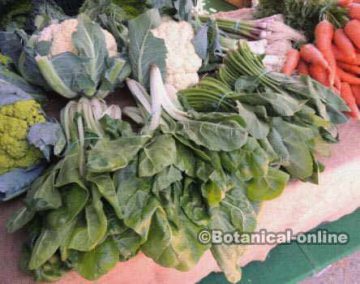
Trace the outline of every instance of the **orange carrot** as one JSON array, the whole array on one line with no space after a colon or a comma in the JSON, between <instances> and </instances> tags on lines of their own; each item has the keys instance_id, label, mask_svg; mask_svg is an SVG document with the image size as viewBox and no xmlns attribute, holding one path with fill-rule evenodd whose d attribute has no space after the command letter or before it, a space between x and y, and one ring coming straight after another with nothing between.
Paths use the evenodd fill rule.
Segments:
<instances>
[{"instance_id":1,"label":"orange carrot","mask_svg":"<svg viewBox=\"0 0 360 284\"><path fill-rule=\"evenodd\" d=\"M360 112L358 106L356 105L356 101L353 95L352 90L349 84L347 83L342 83L342 89L341 96L345 102L346 102L350 109L349 115L354 118L356 119L360 119Z\"/></svg>"},{"instance_id":2,"label":"orange carrot","mask_svg":"<svg viewBox=\"0 0 360 284\"><path fill-rule=\"evenodd\" d=\"M340 68L338 66L337 71L337 73L341 81L344 82L354 85L360 85L360 78L359 78L352 74L346 72Z\"/></svg>"},{"instance_id":3,"label":"orange carrot","mask_svg":"<svg viewBox=\"0 0 360 284\"><path fill-rule=\"evenodd\" d=\"M282 69L282 73L286 75L291 76L295 70L299 63L300 59L300 55L299 51L295 49L292 49L288 51L286 61Z\"/></svg>"},{"instance_id":4,"label":"orange carrot","mask_svg":"<svg viewBox=\"0 0 360 284\"><path fill-rule=\"evenodd\" d=\"M332 50L336 60L339 61L344 62L350 64L358 64L356 63L360 62L360 56L358 59L358 54L356 54L356 59L347 57L343 52L343 51L338 48L334 45L332 46Z\"/></svg>"},{"instance_id":5,"label":"orange carrot","mask_svg":"<svg viewBox=\"0 0 360 284\"><path fill-rule=\"evenodd\" d=\"M335 86L335 90L338 91L336 92L340 94L341 92L341 81L338 75L336 74L334 86Z\"/></svg>"},{"instance_id":6,"label":"orange carrot","mask_svg":"<svg viewBox=\"0 0 360 284\"><path fill-rule=\"evenodd\" d=\"M328 70L329 66L327 62L321 52L312 44L306 44L301 47L300 52L301 58L308 63L316 65L320 65L324 68Z\"/></svg>"},{"instance_id":7,"label":"orange carrot","mask_svg":"<svg viewBox=\"0 0 360 284\"><path fill-rule=\"evenodd\" d=\"M352 85L351 88L355 99L358 106L360 106L360 86L358 85Z\"/></svg>"},{"instance_id":8,"label":"orange carrot","mask_svg":"<svg viewBox=\"0 0 360 284\"><path fill-rule=\"evenodd\" d=\"M343 6L341 7L346 7L352 3L353 3L353 0L338 0L338 5Z\"/></svg>"},{"instance_id":9,"label":"orange carrot","mask_svg":"<svg viewBox=\"0 0 360 284\"><path fill-rule=\"evenodd\" d=\"M350 39L348 38L343 29L337 29L335 32L334 37L334 41L337 48L342 51L343 54L347 57L355 59L356 57L356 53L355 48Z\"/></svg>"},{"instance_id":10,"label":"orange carrot","mask_svg":"<svg viewBox=\"0 0 360 284\"><path fill-rule=\"evenodd\" d=\"M332 51L332 40L334 36L334 27L329 21L325 20L323 20L316 26L315 31L315 35L316 45L317 47L323 55L329 66L329 75L330 85L333 86L334 84L336 73L336 62L335 57Z\"/></svg>"},{"instance_id":11,"label":"orange carrot","mask_svg":"<svg viewBox=\"0 0 360 284\"><path fill-rule=\"evenodd\" d=\"M307 64L306 65L305 61L301 60L300 61L297 68L298 69L298 73L301 75L309 75L309 70Z\"/></svg>"},{"instance_id":12,"label":"orange carrot","mask_svg":"<svg viewBox=\"0 0 360 284\"><path fill-rule=\"evenodd\" d=\"M348 5L348 12L351 19L353 19L360 20L360 4L355 3Z\"/></svg>"},{"instance_id":13,"label":"orange carrot","mask_svg":"<svg viewBox=\"0 0 360 284\"><path fill-rule=\"evenodd\" d=\"M352 20L348 22L345 27L344 30L346 34L353 43L357 48L360 48L360 21L356 20Z\"/></svg>"},{"instance_id":14,"label":"orange carrot","mask_svg":"<svg viewBox=\"0 0 360 284\"><path fill-rule=\"evenodd\" d=\"M343 69L345 71L349 72L353 74L360 75L360 66L356 65L352 65L347 63L339 62L337 63L339 67Z\"/></svg>"},{"instance_id":15,"label":"orange carrot","mask_svg":"<svg viewBox=\"0 0 360 284\"><path fill-rule=\"evenodd\" d=\"M309 66L309 72L311 77L325 86L330 87L328 74L325 68L318 64L313 64Z\"/></svg>"}]
</instances>

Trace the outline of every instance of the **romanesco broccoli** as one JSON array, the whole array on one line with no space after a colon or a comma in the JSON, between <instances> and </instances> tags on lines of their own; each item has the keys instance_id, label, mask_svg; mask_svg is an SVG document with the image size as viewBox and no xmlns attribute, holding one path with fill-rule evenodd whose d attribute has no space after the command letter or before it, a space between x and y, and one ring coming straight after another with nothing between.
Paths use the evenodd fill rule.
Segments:
<instances>
[{"instance_id":1,"label":"romanesco broccoli","mask_svg":"<svg viewBox=\"0 0 360 284\"><path fill-rule=\"evenodd\" d=\"M10 105L0 106L0 175L16 168L26 168L35 164L42 158L41 151L28 143L27 138L28 132L30 127L36 124L45 122L46 120L41 111L40 105L35 100L23 100Z\"/></svg>"}]
</instances>

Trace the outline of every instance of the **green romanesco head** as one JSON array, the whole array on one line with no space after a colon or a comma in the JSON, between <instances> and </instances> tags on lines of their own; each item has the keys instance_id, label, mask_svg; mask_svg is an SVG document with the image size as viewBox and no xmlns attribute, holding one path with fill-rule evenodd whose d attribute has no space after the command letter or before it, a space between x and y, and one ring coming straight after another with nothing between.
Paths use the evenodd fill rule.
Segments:
<instances>
[{"instance_id":1,"label":"green romanesco head","mask_svg":"<svg viewBox=\"0 0 360 284\"><path fill-rule=\"evenodd\" d=\"M42 157L40 150L28 144L27 137L30 127L39 123L45 122L46 120L41 111L40 105L35 100L26 100L22 101L19 101L13 104L4 106L0 106L0 174L3 174L16 168L26 168L33 165L39 161Z\"/></svg>"}]
</instances>

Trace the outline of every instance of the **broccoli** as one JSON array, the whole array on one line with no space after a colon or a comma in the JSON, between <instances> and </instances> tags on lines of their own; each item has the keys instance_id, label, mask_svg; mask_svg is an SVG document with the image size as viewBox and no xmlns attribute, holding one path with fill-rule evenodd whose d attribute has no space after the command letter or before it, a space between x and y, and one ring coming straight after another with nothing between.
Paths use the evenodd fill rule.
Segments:
<instances>
[{"instance_id":1,"label":"broccoli","mask_svg":"<svg viewBox=\"0 0 360 284\"><path fill-rule=\"evenodd\" d=\"M10 171L16 168L27 168L39 162L43 157L41 151L34 147L28 144L27 137L30 127L36 124L46 122L46 119L42 113L40 105L34 100L21 100L9 105L0 106L0 175Z\"/></svg>"}]
</instances>

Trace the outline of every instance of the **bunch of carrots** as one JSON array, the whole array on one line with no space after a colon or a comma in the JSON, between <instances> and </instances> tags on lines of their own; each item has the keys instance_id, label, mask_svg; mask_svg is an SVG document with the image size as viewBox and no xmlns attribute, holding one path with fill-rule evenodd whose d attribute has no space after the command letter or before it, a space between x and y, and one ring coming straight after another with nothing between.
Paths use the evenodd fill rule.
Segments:
<instances>
[{"instance_id":1,"label":"bunch of carrots","mask_svg":"<svg viewBox=\"0 0 360 284\"><path fill-rule=\"evenodd\" d=\"M300 75L308 75L328 87L338 92L348 105L350 109L349 115L354 118L360 120L360 112L358 107L360 106L360 0L340 0L339 5L347 7L350 19L343 29L335 29L333 25L328 21L324 20L319 23L315 30L315 44L305 44L298 50L292 49L288 52L286 61L283 67L282 72L287 75L291 75L297 71Z\"/></svg>"}]
</instances>

